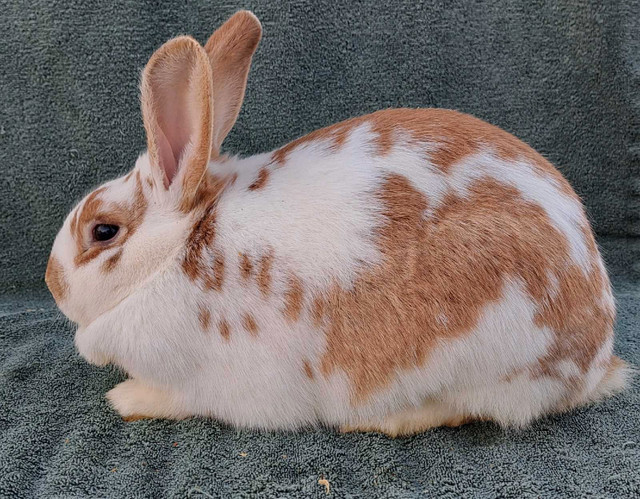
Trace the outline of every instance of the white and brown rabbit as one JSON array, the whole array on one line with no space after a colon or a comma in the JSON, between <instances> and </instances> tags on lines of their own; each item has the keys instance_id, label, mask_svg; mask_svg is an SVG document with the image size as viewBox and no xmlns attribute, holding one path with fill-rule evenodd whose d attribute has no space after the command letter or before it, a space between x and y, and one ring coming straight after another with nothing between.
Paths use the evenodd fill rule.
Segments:
<instances>
[{"instance_id":1,"label":"white and brown rabbit","mask_svg":"<svg viewBox=\"0 0 640 499\"><path fill-rule=\"evenodd\" d=\"M131 377L106 394L111 404L125 419L209 416L243 427L287 429L316 424L401 435L478 419L519 426L545 414L567 410L623 389L629 367L612 353L615 307L610 284L580 200L560 173L538 153L506 132L466 114L442 109L391 109L356 118L314 132L275 151L243 159L220 155L220 146L235 121L242 102L251 60L261 36L260 22L246 10L234 15L202 46L189 36L170 40L152 56L142 75L141 102L148 147L127 176L108 182L81 201L68 216L55 241L46 274L46 281L62 312L79 325L74 343L90 363L120 365Z\"/></svg>"}]
</instances>

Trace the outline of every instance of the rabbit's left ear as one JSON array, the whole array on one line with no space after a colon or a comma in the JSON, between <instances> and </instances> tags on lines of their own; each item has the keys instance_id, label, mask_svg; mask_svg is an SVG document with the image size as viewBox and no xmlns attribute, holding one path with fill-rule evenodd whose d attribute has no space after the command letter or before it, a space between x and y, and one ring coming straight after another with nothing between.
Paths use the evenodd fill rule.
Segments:
<instances>
[{"instance_id":1,"label":"rabbit's left ear","mask_svg":"<svg viewBox=\"0 0 640 499\"><path fill-rule=\"evenodd\" d=\"M260 22L255 15L248 11L240 11L235 14L213 33L204 47L209 58L212 70L213 83L214 112L212 146L212 154L216 157L219 153L221 144L233 126L239 113L243 100L252 58L261 38L262 30Z\"/></svg>"},{"instance_id":2,"label":"rabbit's left ear","mask_svg":"<svg viewBox=\"0 0 640 499\"><path fill-rule=\"evenodd\" d=\"M181 209L188 210L205 175L211 152L213 106L211 68L206 52L192 37L183 36L168 41L155 52L143 71L141 86L141 104L152 171L156 184L179 194Z\"/></svg>"}]
</instances>

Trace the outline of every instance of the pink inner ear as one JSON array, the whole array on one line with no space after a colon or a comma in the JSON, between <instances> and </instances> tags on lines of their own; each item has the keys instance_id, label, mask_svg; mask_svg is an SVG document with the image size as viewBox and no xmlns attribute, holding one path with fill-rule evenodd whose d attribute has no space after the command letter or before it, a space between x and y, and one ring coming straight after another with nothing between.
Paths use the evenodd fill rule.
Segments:
<instances>
[{"instance_id":1,"label":"pink inner ear","mask_svg":"<svg viewBox=\"0 0 640 499\"><path fill-rule=\"evenodd\" d=\"M170 68L164 78L154 88L157 110L157 120L158 124L157 139L158 154L160 165L165 175L165 188L169 186L174 180L180 167L180 163L191 139L195 136L200 115L200 109L193 105L192 98L193 91L190 87L190 81L189 74L191 70L188 59Z\"/></svg>"},{"instance_id":2,"label":"pink inner ear","mask_svg":"<svg viewBox=\"0 0 640 499\"><path fill-rule=\"evenodd\" d=\"M158 149L158 160L162 171L164 171L164 176L163 181L165 188L169 187L173 181L178 171L178 163L170 144L162 129L158 127L156 135L157 144L156 145Z\"/></svg>"},{"instance_id":3,"label":"pink inner ear","mask_svg":"<svg viewBox=\"0 0 640 499\"><path fill-rule=\"evenodd\" d=\"M143 74L141 102L148 138L149 152L152 159L156 164L152 165L157 182L161 179L166 190L175 183L181 183L180 190L182 198L187 199L195 193L188 192L188 186L196 190L208 163L211 144L211 78L209 64L203 48L193 39L186 37L180 37L166 43L152 56ZM196 178L192 187L186 180Z\"/></svg>"}]
</instances>

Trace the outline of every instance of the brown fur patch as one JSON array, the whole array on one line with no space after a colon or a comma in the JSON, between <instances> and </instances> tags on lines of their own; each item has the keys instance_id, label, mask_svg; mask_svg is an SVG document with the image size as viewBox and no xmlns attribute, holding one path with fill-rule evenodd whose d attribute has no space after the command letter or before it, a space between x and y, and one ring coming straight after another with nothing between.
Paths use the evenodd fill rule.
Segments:
<instances>
[{"instance_id":1,"label":"brown fur patch","mask_svg":"<svg viewBox=\"0 0 640 499\"><path fill-rule=\"evenodd\" d=\"M195 280L199 278L204 279L207 267L204 257L205 252L212 246L215 236L216 211L214 203L205 212L203 216L197 219L187 240L185 257L182 264L184 271L191 280Z\"/></svg>"},{"instance_id":2,"label":"brown fur patch","mask_svg":"<svg viewBox=\"0 0 640 499\"><path fill-rule=\"evenodd\" d=\"M77 208L74 212L74 213L70 222L70 230L72 234L76 234L75 233L77 229L78 217L79 211Z\"/></svg>"},{"instance_id":3,"label":"brown fur patch","mask_svg":"<svg viewBox=\"0 0 640 499\"><path fill-rule=\"evenodd\" d=\"M258 286L264 296L266 296L270 293L271 283L271 269L273 261L273 253L269 252L263 256L260 260L260 267L257 279Z\"/></svg>"},{"instance_id":4,"label":"brown fur patch","mask_svg":"<svg viewBox=\"0 0 640 499\"><path fill-rule=\"evenodd\" d=\"M133 422L141 420L149 419L153 419L153 416L136 414L132 414L132 415L122 417L123 421L128 422Z\"/></svg>"},{"instance_id":5,"label":"brown fur patch","mask_svg":"<svg viewBox=\"0 0 640 499\"><path fill-rule=\"evenodd\" d=\"M413 109L404 108L383 110L344 121L312 132L289 143L273 153L271 161L282 166L291 151L312 141L328 141L332 150L337 150L342 147L353 129L366 123L370 124L372 131L376 136L374 140L379 155L385 155L389 153L397 138L397 132L401 132L417 143L433 146L435 150L428 155L432 163L447 173L453 164L468 155L479 152L482 147L493 149L498 156L506 160L513 160L521 158L529 162L540 171L552 177L566 196L576 199L576 194L559 172L543 157L528 145L502 129L470 115L451 110L430 108L422 109Z\"/></svg>"},{"instance_id":6,"label":"brown fur patch","mask_svg":"<svg viewBox=\"0 0 640 499\"><path fill-rule=\"evenodd\" d=\"M313 298L311 309L311 315L313 323L316 327L320 327L324 324L326 301L323 296L317 296Z\"/></svg>"},{"instance_id":7,"label":"brown fur patch","mask_svg":"<svg viewBox=\"0 0 640 499\"><path fill-rule=\"evenodd\" d=\"M402 176L390 175L380 193L387 222L380 230L379 243L385 262L362 274L349 293L335 286L327 297L320 315L327 319L327 349L320 363L321 372L328 375L337 369L343 370L353 382L355 392L354 401L361 402L374 391L387 385L399 370L423 365L437 342L469 333L476 324L485 305L501 299L505 279L518 278L524 282L526 290L541 307L536 322L540 325L548 325L558 331L558 346L553 357L579 356L587 363L595 350L576 346L583 341L595 345L611 332L611 321L600 319L599 307L593 300L594 295L599 297L602 283L594 272L588 279L571 263L566 239L553 226L542 208L523 199L517 190L491 180L478 181L471 186L468 199L448 196L432 218L425 219L423 215L428 206L426 198ZM557 275L562 289L556 298L551 297L549 273ZM571 289L575 296L567 296Z\"/></svg>"},{"instance_id":8,"label":"brown fur patch","mask_svg":"<svg viewBox=\"0 0 640 499\"><path fill-rule=\"evenodd\" d=\"M56 257L51 255L49 259L45 275L45 281L50 291L56 302L62 302L67 296L69 287L64 275L64 269Z\"/></svg>"},{"instance_id":9,"label":"brown fur patch","mask_svg":"<svg viewBox=\"0 0 640 499\"><path fill-rule=\"evenodd\" d=\"M556 365L557 361L564 359L573 361L583 373L587 372L600 347L612 334L616 311L605 308L600 302L603 290L610 287L608 276L594 263L587 279L582 270L575 266L570 267L563 273L558 292L553 300L541 300L539 311L535 318L535 323L540 327L546 326L555 332L554 341L546 355L540 359L537 374L563 378Z\"/></svg>"},{"instance_id":10,"label":"brown fur patch","mask_svg":"<svg viewBox=\"0 0 640 499\"><path fill-rule=\"evenodd\" d=\"M104 208L105 204L99 196L107 189L104 187L100 187L88 195L82 206L77 208L71 223L71 227L73 230L72 235L76 244L76 248L77 252L74 261L78 265L78 261L83 262L86 258L82 257L86 247L85 236L84 234L89 224L93 223L97 216ZM93 258L99 253L94 252Z\"/></svg>"},{"instance_id":11,"label":"brown fur patch","mask_svg":"<svg viewBox=\"0 0 640 499\"><path fill-rule=\"evenodd\" d=\"M302 282L298 277L292 277L289 282L289 288L285 295L285 306L284 313L290 321L295 322L299 320L303 305L304 292Z\"/></svg>"},{"instance_id":12,"label":"brown fur patch","mask_svg":"<svg viewBox=\"0 0 640 499\"><path fill-rule=\"evenodd\" d=\"M235 182L236 174L223 177L206 173L198 187L197 192L193 197L189 205L181 206L181 210L185 213L189 212L198 213L205 211L210 207L212 203L216 203L226 188Z\"/></svg>"},{"instance_id":13,"label":"brown fur patch","mask_svg":"<svg viewBox=\"0 0 640 499\"><path fill-rule=\"evenodd\" d=\"M101 268L103 272L107 273L113 270L117 265L123 253L123 249L121 247L115 254L110 257L103 263Z\"/></svg>"},{"instance_id":14,"label":"brown fur patch","mask_svg":"<svg viewBox=\"0 0 640 499\"><path fill-rule=\"evenodd\" d=\"M230 337L230 327L227 321L223 319L224 320L220 321L219 328L220 335L222 336L224 340L229 341Z\"/></svg>"},{"instance_id":15,"label":"brown fur patch","mask_svg":"<svg viewBox=\"0 0 640 499\"><path fill-rule=\"evenodd\" d=\"M315 376L313 370L309 361L305 360L303 364L303 369L305 374L308 379L313 380Z\"/></svg>"},{"instance_id":16,"label":"brown fur patch","mask_svg":"<svg viewBox=\"0 0 640 499\"><path fill-rule=\"evenodd\" d=\"M248 255L244 253L239 253L240 265L240 272L243 279L248 280L251 276L253 269L253 265Z\"/></svg>"},{"instance_id":17,"label":"brown fur patch","mask_svg":"<svg viewBox=\"0 0 640 499\"><path fill-rule=\"evenodd\" d=\"M214 250L213 262L210 272L208 269L204 276L204 280L205 288L207 289L219 291L222 289L224 274L224 255L218 250Z\"/></svg>"},{"instance_id":18,"label":"brown fur patch","mask_svg":"<svg viewBox=\"0 0 640 499\"><path fill-rule=\"evenodd\" d=\"M206 195L202 192L202 197L197 200L197 208L194 215L195 222L186 243L186 252L182 264L183 270L190 279L203 281L205 288L217 290L221 290L224 274L224 255L220 250L214 248L217 215L216 208L219 197L223 190L230 182L229 178L224 179L213 177L206 180ZM212 251L213 260L209 262L207 256Z\"/></svg>"},{"instance_id":19,"label":"brown fur patch","mask_svg":"<svg viewBox=\"0 0 640 499\"><path fill-rule=\"evenodd\" d=\"M73 262L78 266L82 266L95 258L107 249L115 247L122 247L126 242L136 231L143 221L148 205L143 189L139 173L136 177L136 185L134 193L134 199L132 203L112 203L106 202L99 196L107 188L103 187L96 190L88 196L81 209L73 234L76 244L77 252ZM111 224L120 226L120 232L113 240L106 243L91 241L87 242L86 233L92 225L97 223Z\"/></svg>"},{"instance_id":20,"label":"brown fur patch","mask_svg":"<svg viewBox=\"0 0 640 499\"><path fill-rule=\"evenodd\" d=\"M204 331L208 331L210 325L211 315L210 311L207 307L200 306L199 313L199 320L201 327Z\"/></svg>"},{"instance_id":21,"label":"brown fur patch","mask_svg":"<svg viewBox=\"0 0 640 499\"><path fill-rule=\"evenodd\" d=\"M268 180L269 176L269 171L266 167L262 167L259 172L257 179L249 186L249 190L254 191L263 188L266 184Z\"/></svg>"},{"instance_id":22,"label":"brown fur patch","mask_svg":"<svg viewBox=\"0 0 640 499\"><path fill-rule=\"evenodd\" d=\"M251 314L245 314L243 320L243 325L246 330L253 336L257 336L258 334L258 326L254 318Z\"/></svg>"}]
</instances>

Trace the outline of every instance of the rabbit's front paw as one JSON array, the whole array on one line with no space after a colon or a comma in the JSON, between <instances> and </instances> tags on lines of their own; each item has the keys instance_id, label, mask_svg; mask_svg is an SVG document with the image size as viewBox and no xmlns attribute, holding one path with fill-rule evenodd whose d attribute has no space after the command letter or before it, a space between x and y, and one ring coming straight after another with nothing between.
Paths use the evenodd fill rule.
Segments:
<instances>
[{"instance_id":1,"label":"rabbit's front paw","mask_svg":"<svg viewBox=\"0 0 640 499\"><path fill-rule=\"evenodd\" d=\"M107 399L115 411L126 421L134 421L140 419L164 418L167 419L181 419L188 416L179 406L174 398L166 391L148 386L136 379L129 379L116 386L106 394Z\"/></svg>"}]
</instances>

